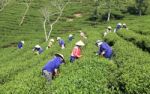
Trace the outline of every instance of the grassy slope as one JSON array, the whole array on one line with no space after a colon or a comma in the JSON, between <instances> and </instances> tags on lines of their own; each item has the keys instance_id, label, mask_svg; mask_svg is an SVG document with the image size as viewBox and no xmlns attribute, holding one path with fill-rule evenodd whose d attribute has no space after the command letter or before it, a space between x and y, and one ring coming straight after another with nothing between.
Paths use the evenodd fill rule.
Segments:
<instances>
[{"instance_id":1,"label":"grassy slope","mask_svg":"<svg viewBox=\"0 0 150 94\"><path fill-rule=\"evenodd\" d=\"M0 63L1 71L0 75L1 79L1 83L0 90L2 94L11 94L9 93L18 94L26 94L28 93L33 94L64 93L94 93L107 93L105 94L116 92L116 91L107 88L110 83L112 79L113 81L117 74L111 74L118 72L114 72L116 68L116 65L109 63L111 62L102 58L95 57L93 52L98 50L94 45L94 44L97 39L102 39L101 33L106 29L107 25L111 25L115 28L115 24L119 21L113 21L109 23L105 23L99 24L95 27L91 27L89 22L86 20L90 14L91 9L92 10L88 4L77 4L75 3L67 6L67 10L66 8L63 16L58 23L54 28L54 33L52 33L52 36L57 37L58 35L65 39L67 48L65 50L61 50L56 43L50 50L46 50L41 56L33 56L33 53L31 51L32 47L37 43L42 45L42 47L46 48L46 43L44 43L44 34L41 22L42 18L40 12L39 13L40 6L44 6L42 0L35 0L31 7L25 19L25 23L21 27L18 25L21 19L21 17L24 11L24 5L20 4L14 0L10 4L10 5L6 7L4 11L1 12L0 17L0 24L1 22L0 29L0 37L1 47L10 45L10 43L16 43L6 48L1 48L0 59ZM64 55L67 62L68 63L61 68L61 75L52 82L54 83L50 86L46 84L44 78L41 77L41 68L56 52L60 52ZM78 30L82 30L86 32L88 36L88 45L83 48L83 57L79 60L72 64L69 63L69 56L73 47L75 42L79 40L79 35L77 32ZM19 51L15 48L18 41L22 40L22 39L26 41L25 46L23 50ZM136 28L132 27L132 23L138 21L134 18L130 17L130 19L125 19L120 22L125 22L131 26L131 28L137 31ZM67 37L70 32L75 34L75 38L71 43L67 43ZM72 15L77 12L81 12L84 17L76 18ZM73 17L75 21L71 22L66 22L67 17ZM149 16L139 19L140 22L143 19L148 19L149 17ZM119 89L117 92L120 93ZM144 27L147 28L149 27Z\"/></svg>"}]
</instances>

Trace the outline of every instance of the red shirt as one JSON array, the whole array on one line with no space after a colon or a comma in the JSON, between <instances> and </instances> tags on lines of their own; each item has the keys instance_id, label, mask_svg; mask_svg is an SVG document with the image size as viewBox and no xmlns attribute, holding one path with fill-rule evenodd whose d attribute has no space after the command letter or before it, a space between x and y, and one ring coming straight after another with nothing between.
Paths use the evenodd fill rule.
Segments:
<instances>
[{"instance_id":1,"label":"red shirt","mask_svg":"<svg viewBox=\"0 0 150 94\"><path fill-rule=\"evenodd\" d=\"M75 46L72 51L71 56L74 56L79 58L81 55L81 49L77 46Z\"/></svg>"}]
</instances>

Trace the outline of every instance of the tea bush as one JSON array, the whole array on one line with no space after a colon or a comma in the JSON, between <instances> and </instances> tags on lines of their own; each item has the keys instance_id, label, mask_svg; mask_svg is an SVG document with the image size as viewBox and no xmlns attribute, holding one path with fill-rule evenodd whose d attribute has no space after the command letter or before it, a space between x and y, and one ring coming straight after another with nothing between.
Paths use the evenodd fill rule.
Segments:
<instances>
[{"instance_id":1,"label":"tea bush","mask_svg":"<svg viewBox=\"0 0 150 94\"><path fill-rule=\"evenodd\" d=\"M132 42L140 48L144 50L145 51L146 51L150 52L150 43L149 45L150 41L150 38L147 36L142 35L138 34L135 33L129 30L130 31L124 31L120 30L122 31L117 32L118 35L124 38L124 39Z\"/></svg>"},{"instance_id":2,"label":"tea bush","mask_svg":"<svg viewBox=\"0 0 150 94\"><path fill-rule=\"evenodd\" d=\"M113 60L114 60L118 67L118 70L116 74L118 74L116 78L116 83L119 83L116 85L117 84L113 84L118 88L123 92L128 93L149 93L150 91L148 90L149 86L149 81L150 75L147 74L148 71L150 67L149 65L150 59L150 55L148 53L144 52L140 49L133 45L133 44L122 39L114 33L112 33L106 37L105 38L106 42L107 40L110 44L110 42L114 42L113 46L114 54ZM113 83L115 83L114 81Z\"/></svg>"}]
</instances>

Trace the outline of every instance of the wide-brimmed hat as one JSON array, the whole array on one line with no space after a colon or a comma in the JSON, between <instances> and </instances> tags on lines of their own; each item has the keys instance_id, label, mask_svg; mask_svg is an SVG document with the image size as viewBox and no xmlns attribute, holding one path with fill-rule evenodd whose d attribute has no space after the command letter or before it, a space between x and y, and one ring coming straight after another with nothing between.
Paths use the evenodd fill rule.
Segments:
<instances>
[{"instance_id":1,"label":"wide-brimmed hat","mask_svg":"<svg viewBox=\"0 0 150 94\"><path fill-rule=\"evenodd\" d=\"M107 27L108 29L112 29L112 27L110 26Z\"/></svg>"},{"instance_id":2,"label":"wide-brimmed hat","mask_svg":"<svg viewBox=\"0 0 150 94\"><path fill-rule=\"evenodd\" d=\"M69 33L69 37L72 37L74 35L70 34Z\"/></svg>"},{"instance_id":3,"label":"wide-brimmed hat","mask_svg":"<svg viewBox=\"0 0 150 94\"><path fill-rule=\"evenodd\" d=\"M50 39L51 42L54 42L54 39Z\"/></svg>"},{"instance_id":4,"label":"wide-brimmed hat","mask_svg":"<svg viewBox=\"0 0 150 94\"><path fill-rule=\"evenodd\" d=\"M104 42L101 40L97 40L96 43L97 46L99 46Z\"/></svg>"},{"instance_id":5,"label":"wide-brimmed hat","mask_svg":"<svg viewBox=\"0 0 150 94\"><path fill-rule=\"evenodd\" d=\"M65 63L64 56L62 54L58 53L56 53L55 56L58 56L62 58L63 59L63 63Z\"/></svg>"},{"instance_id":6,"label":"wide-brimmed hat","mask_svg":"<svg viewBox=\"0 0 150 94\"><path fill-rule=\"evenodd\" d=\"M84 42L81 41L81 40L77 42L74 44L80 46L85 46Z\"/></svg>"},{"instance_id":7,"label":"wide-brimmed hat","mask_svg":"<svg viewBox=\"0 0 150 94\"><path fill-rule=\"evenodd\" d=\"M57 40L60 40L61 38L62 37L57 37Z\"/></svg>"},{"instance_id":8,"label":"wide-brimmed hat","mask_svg":"<svg viewBox=\"0 0 150 94\"><path fill-rule=\"evenodd\" d=\"M22 44L24 44L24 41L21 41Z\"/></svg>"},{"instance_id":9,"label":"wide-brimmed hat","mask_svg":"<svg viewBox=\"0 0 150 94\"><path fill-rule=\"evenodd\" d=\"M116 24L121 26L123 24L120 23Z\"/></svg>"},{"instance_id":10,"label":"wide-brimmed hat","mask_svg":"<svg viewBox=\"0 0 150 94\"><path fill-rule=\"evenodd\" d=\"M40 48L40 46L38 45L36 45L35 48Z\"/></svg>"},{"instance_id":11,"label":"wide-brimmed hat","mask_svg":"<svg viewBox=\"0 0 150 94\"><path fill-rule=\"evenodd\" d=\"M123 26L126 26L125 22L124 24L123 22Z\"/></svg>"}]
</instances>

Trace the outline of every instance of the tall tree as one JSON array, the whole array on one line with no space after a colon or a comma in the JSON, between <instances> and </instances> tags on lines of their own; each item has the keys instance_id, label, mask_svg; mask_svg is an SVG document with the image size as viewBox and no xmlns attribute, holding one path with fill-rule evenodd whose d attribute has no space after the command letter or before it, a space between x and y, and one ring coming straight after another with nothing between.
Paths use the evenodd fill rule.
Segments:
<instances>
[{"instance_id":1,"label":"tall tree","mask_svg":"<svg viewBox=\"0 0 150 94\"><path fill-rule=\"evenodd\" d=\"M26 6L26 9L19 24L20 27L23 23L27 13L30 7L32 0L25 0L23 4L27 5Z\"/></svg>"},{"instance_id":2,"label":"tall tree","mask_svg":"<svg viewBox=\"0 0 150 94\"><path fill-rule=\"evenodd\" d=\"M106 10L107 12L107 21L110 21L110 19L112 12L113 9L117 9L120 10L121 8L121 7L126 0L103 0L103 5L105 6L102 6L108 10Z\"/></svg>"},{"instance_id":3,"label":"tall tree","mask_svg":"<svg viewBox=\"0 0 150 94\"><path fill-rule=\"evenodd\" d=\"M107 14L107 21L110 21L111 13L112 15L112 10L115 9L121 10L124 4L127 3L128 0L93 0L97 3L98 7L97 6L98 9L97 10L105 9L105 11Z\"/></svg>"},{"instance_id":4,"label":"tall tree","mask_svg":"<svg viewBox=\"0 0 150 94\"><path fill-rule=\"evenodd\" d=\"M45 36L45 40L48 41L50 37L51 33L53 30L53 26L58 22L62 15L64 10L68 3L69 5L70 1L68 0L51 0L49 4L43 8L42 7L41 12L43 16L44 20L43 21L43 25ZM50 28L48 31L46 27L49 27ZM49 19L52 18L54 19Z\"/></svg>"},{"instance_id":5,"label":"tall tree","mask_svg":"<svg viewBox=\"0 0 150 94\"><path fill-rule=\"evenodd\" d=\"M0 10L1 12L4 8L9 2L9 0L0 0Z\"/></svg>"},{"instance_id":6,"label":"tall tree","mask_svg":"<svg viewBox=\"0 0 150 94\"><path fill-rule=\"evenodd\" d=\"M138 11L139 16L143 15L141 14L147 11L149 4L149 0L135 0L136 5L135 6Z\"/></svg>"}]
</instances>

